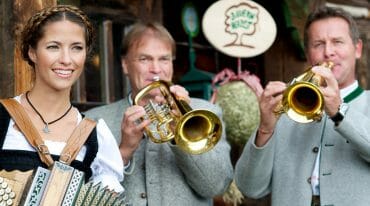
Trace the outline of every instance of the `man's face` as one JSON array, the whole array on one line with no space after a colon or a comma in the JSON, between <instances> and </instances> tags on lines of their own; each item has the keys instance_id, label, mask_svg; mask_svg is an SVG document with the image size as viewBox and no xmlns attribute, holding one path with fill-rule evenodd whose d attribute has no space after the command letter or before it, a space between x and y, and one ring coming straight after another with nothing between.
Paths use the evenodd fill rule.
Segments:
<instances>
[{"instance_id":1,"label":"man's face","mask_svg":"<svg viewBox=\"0 0 370 206\"><path fill-rule=\"evenodd\" d=\"M128 77L131 83L132 95L134 96L143 88L152 82L154 78L158 77L160 80L171 81L173 73L172 50L171 45L168 43L151 35L147 35L135 44L129 50L127 55L122 61L122 65L125 73Z\"/></svg>"},{"instance_id":2,"label":"man's face","mask_svg":"<svg viewBox=\"0 0 370 206\"><path fill-rule=\"evenodd\" d=\"M307 56L309 61L313 66L324 61L332 61L334 64L332 71L338 82L339 88L343 88L349 85L355 81L355 67L356 59L361 58L362 44L361 40L356 43L353 42L350 35L349 26L346 20L338 17L332 17L313 22L308 29L308 35Z\"/></svg>"}]
</instances>

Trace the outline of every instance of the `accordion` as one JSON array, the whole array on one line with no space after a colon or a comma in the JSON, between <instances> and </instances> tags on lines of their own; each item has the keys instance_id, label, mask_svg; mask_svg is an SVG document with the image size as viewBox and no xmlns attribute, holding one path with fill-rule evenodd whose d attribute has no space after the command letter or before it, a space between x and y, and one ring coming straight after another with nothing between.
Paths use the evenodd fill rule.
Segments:
<instances>
[{"instance_id":1,"label":"accordion","mask_svg":"<svg viewBox=\"0 0 370 206\"><path fill-rule=\"evenodd\" d=\"M56 161L50 170L40 167L33 171L22 172L17 170L9 172L4 170L0 171L0 206L16 206L20 205L25 206L49 206L51 205L60 206L131 206L126 200L125 192L117 193L102 186L100 183L94 184L92 181L85 183L84 178L84 173L70 166L57 161Z\"/></svg>"}]
</instances>

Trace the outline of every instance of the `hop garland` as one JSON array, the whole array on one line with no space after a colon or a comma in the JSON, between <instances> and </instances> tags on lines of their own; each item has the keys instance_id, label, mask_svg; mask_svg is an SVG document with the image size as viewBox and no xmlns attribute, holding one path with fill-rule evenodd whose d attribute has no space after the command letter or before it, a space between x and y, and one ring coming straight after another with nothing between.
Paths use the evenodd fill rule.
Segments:
<instances>
[{"instance_id":1,"label":"hop garland","mask_svg":"<svg viewBox=\"0 0 370 206\"><path fill-rule=\"evenodd\" d=\"M241 81L231 81L223 85L218 88L216 103L223 109L223 119L226 125L226 132L228 141L233 145L239 146L243 146L247 141L249 137L258 125L260 119L258 101L256 96L254 92L249 88L245 82Z\"/></svg>"}]
</instances>

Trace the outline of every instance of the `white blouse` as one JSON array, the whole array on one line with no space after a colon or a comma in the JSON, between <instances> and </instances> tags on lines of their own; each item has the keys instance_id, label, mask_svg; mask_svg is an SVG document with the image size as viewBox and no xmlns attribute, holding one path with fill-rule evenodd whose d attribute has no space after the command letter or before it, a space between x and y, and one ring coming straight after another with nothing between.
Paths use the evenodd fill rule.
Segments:
<instances>
[{"instance_id":1,"label":"white blouse","mask_svg":"<svg viewBox=\"0 0 370 206\"><path fill-rule=\"evenodd\" d=\"M103 186L107 186L108 188L117 192L121 192L125 190L120 183L124 180L123 171L123 162L116 142L113 135L103 119L99 119L96 125L98 145L98 151L91 165L92 174L90 181L97 183L101 182ZM22 133L14 128L14 122L12 118L9 123L8 129L3 146L3 150L17 150L36 151L28 142ZM50 153L54 155L60 155L66 143L56 141L46 140L44 141L48 148ZM86 154L86 146L83 146L75 159L82 162ZM78 123L82 120L82 116L79 112L77 116ZM20 102L20 95L13 98Z\"/></svg>"}]
</instances>

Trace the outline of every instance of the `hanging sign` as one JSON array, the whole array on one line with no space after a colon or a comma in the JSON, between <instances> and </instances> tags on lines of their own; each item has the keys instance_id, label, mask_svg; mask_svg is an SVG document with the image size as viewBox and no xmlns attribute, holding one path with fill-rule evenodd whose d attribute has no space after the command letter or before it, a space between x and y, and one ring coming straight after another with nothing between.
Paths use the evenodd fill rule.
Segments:
<instances>
[{"instance_id":1,"label":"hanging sign","mask_svg":"<svg viewBox=\"0 0 370 206\"><path fill-rule=\"evenodd\" d=\"M205 13L202 20L202 28L206 38L216 49L225 54L230 56L239 58L256 56L266 51L272 44L276 38L277 28L274 20L267 10L263 7L255 2L248 0L219 0L212 4Z\"/></svg>"}]
</instances>

